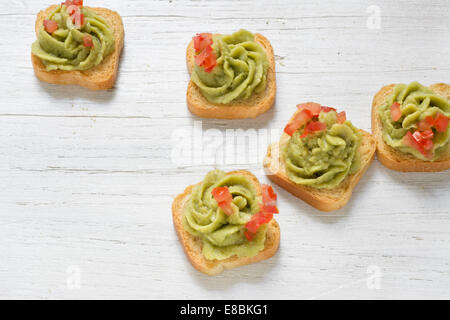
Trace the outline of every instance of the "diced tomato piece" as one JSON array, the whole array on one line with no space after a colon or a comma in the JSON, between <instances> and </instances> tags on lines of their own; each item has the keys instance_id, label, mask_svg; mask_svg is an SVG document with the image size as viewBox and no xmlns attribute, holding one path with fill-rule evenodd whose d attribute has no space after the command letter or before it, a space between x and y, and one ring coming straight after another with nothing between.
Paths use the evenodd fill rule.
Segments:
<instances>
[{"instance_id":1,"label":"diced tomato piece","mask_svg":"<svg viewBox=\"0 0 450 320\"><path fill-rule=\"evenodd\" d=\"M200 49L198 50L203 50L204 48L212 46L213 42L213 38L211 33L204 33L203 36L203 40L201 44L200 45Z\"/></svg>"},{"instance_id":2,"label":"diced tomato piece","mask_svg":"<svg viewBox=\"0 0 450 320\"><path fill-rule=\"evenodd\" d=\"M328 112L332 111L332 110L336 112L337 110L334 108L325 106L321 106L321 109L322 111L327 113Z\"/></svg>"},{"instance_id":3,"label":"diced tomato piece","mask_svg":"<svg viewBox=\"0 0 450 320\"><path fill-rule=\"evenodd\" d=\"M310 110L304 109L299 112L297 112L293 119L288 123L284 129L284 132L291 136L302 126L312 119L312 114Z\"/></svg>"},{"instance_id":4,"label":"diced tomato piece","mask_svg":"<svg viewBox=\"0 0 450 320\"><path fill-rule=\"evenodd\" d=\"M326 124L322 122L317 121L315 122L310 122L305 128L300 138L304 138L305 137L309 134L322 131L326 129L327 128Z\"/></svg>"},{"instance_id":5,"label":"diced tomato piece","mask_svg":"<svg viewBox=\"0 0 450 320\"><path fill-rule=\"evenodd\" d=\"M256 233L261 225L270 222L273 216L272 214L266 214L261 211L252 216L251 220L246 224L246 228L252 233Z\"/></svg>"},{"instance_id":6,"label":"diced tomato piece","mask_svg":"<svg viewBox=\"0 0 450 320\"><path fill-rule=\"evenodd\" d=\"M440 113L435 117L434 121L434 125L437 131L440 132L444 132L447 130L449 123L449 118L444 115Z\"/></svg>"},{"instance_id":7,"label":"diced tomato piece","mask_svg":"<svg viewBox=\"0 0 450 320\"><path fill-rule=\"evenodd\" d=\"M228 187L217 187L219 188L214 188L211 192L211 193L218 204L224 212L224 213L228 215L232 215L234 213L233 209L231 205L232 201L232 196L230 192L229 191Z\"/></svg>"},{"instance_id":8,"label":"diced tomato piece","mask_svg":"<svg viewBox=\"0 0 450 320\"><path fill-rule=\"evenodd\" d=\"M253 239L254 235L254 234L247 230L247 232L246 230L244 234L246 238L250 243Z\"/></svg>"},{"instance_id":9,"label":"diced tomato piece","mask_svg":"<svg viewBox=\"0 0 450 320\"><path fill-rule=\"evenodd\" d=\"M216 57L214 53L211 48L211 52L212 53L209 53L203 62L203 67L204 67L206 72L210 72L215 68L216 64ZM212 47L208 47L210 48Z\"/></svg>"},{"instance_id":10,"label":"diced tomato piece","mask_svg":"<svg viewBox=\"0 0 450 320\"><path fill-rule=\"evenodd\" d=\"M293 122L290 122L285 126L284 131L284 132L290 136L291 136L298 130L298 126L297 123Z\"/></svg>"},{"instance_id":11,"label":"diced tomato piece","mask_svg":"<svg viewBox=\"0 0 450 320\"><path fill-rule=\"evenodd\" d=\"M266 213L261 211L255 214L254 214L250 220L245 226L248 231L254 234L257 232L261 225L269 223L272 219L274 214L270 213Z\"/></svg>"},{"instance_id":12,"label":"diced tomato piece","mask_svg":"<svg viewBox=\"0 0 450 320\"><path fill-rule=\"evenodd\" d=\"M234 213L233 209L231 205L231 201L228 202L226 201L222 202L218 202L219 207L223 210L226 215L230 216L234 214Z\"/></svg>"},{"instance_id":13,"label":"diced tomato piece","mask_svg":"<svg viewBox=\"0 0 450 320\"><path fill-rule=\"evenodd\" d=\"M439 113L435 116L434 120L432 116L428 116L424 119L419 122L418 121L417 127L419 131L423 131L433 128L431 127L435 127L438 132L444 132L447 130L449 123L449 118L442 114L443 113Z\"/></svg>"},{"instance_id":14,"label":"diced tomato piece","mask_svg":"<svg viewBox=\"0 0 450 320\"><path fill-rule=\"evenodd\" d=\"M262 225L269 223L273 218L273 214L280 213L276 205L277 196L272 187L268 185L262 185L262 190L263 204L260 211L252 216L249 222L245 226L247 230L245 233L245 235L248 241L252 241L253 237Z\"/></svg>"},{"instance_id":15,"label":"diced tomato piece","mask_svg":"<svg viewBox=\"0 0 450 320\"><path fill-rule=\"evenodd\" d=\"M259 227L259 220L256 216L260 213L258 213L253 216L252 217L251 219L245 226L248 231L254 234L255 233L258 231Z\"/></svg>"},{"instance_id":16,"label":"diced tomato piece","mask_svg":"<svg viewBox=\"0 0 450 320\"><path fill-rule=\"evenodd\" d=\"M245 225L246 229L253 234L257 232L259 227L259 220L257 215L260 213L256 213L258 214L253 215L249 222Z\"/></svg>"},{"instance_id":17,"label":"diced tomato piece","mask_svg":"<svg viewBox=\"0 0 450 320\"><path fill-rule=\"evenodd\" d=\"M211 72L215 68L216 64L216 57L211 46L213 44L212 33L202 33L197 35L193 38L194 42L194 48L197 54L195 58L195 61L198 66L203 66L206 72Z\"/></svg>"},{"instance_id":18,"label":"diced tomato piece","mask_svg":"<svg viewBox=\"0 0 450 320\"><path fill-rule=\"evenodd\" d=\"M272 186L264 184L262 186L262 192L263 204L266 205L276 205L277 198L277 194L274 191L272 187Z\"/></svg>"},{"instance_id":19,"label":"diced tomato piece","mask_svg":"<svg viewBox=\"0 0 450 320\"><path fill-rule=\"evenodd\" d=\"M427 130L422 132L418 131L416 131L412 134L414 138L417 142L421 144L422 143L426 140L429 140L433 138L434 134L432 130L430 129Z\"/></svg>"},{"instance_id":20,"label":"diced tomato piece","mask_svg":"<svg viewBox=\"0 0 450 320\"><path fill-rule=\"evenodd\" d=\"M193 38L194 44L194 48L196 52L199 52L200 50L201 39L201 35L199 34L198 34L194 37Z\"/></svg>"},{"instance_id":21,"label":"diced tomato piece","mask_svg":"<svg viewBox=\"0 0 450 320\"><path fill-rule=\"evenodd\" d=\"M326 129L327 128L326 123L325 123L318 121L316 122L312 122L308 125L308 129L311 131L322 131Z\"/></svg>"},{"instance_id":22,"label":"diced tomato piece","mask_svg":"<svg viewBox=\"0 0 450 320\"><path fill-rule=\"evenodd\" d=\"M432 139L434 136L433 130L429 129L427 130L426 130L422 132L421 133L422 138L423 140Z\"/></svg>"},{"instance_id":23,"label":"diced tomato piece","mask_svg":"<svg viewBox=\"0 0 450 320\"><path fill-rule=\"evenodd\" d=\"M66 0L66 1L61 3L61 5L66 5L68 7L72 5L81 6L79 7L83 6L83 0Z\"/></svg>"},{"instance_id":24,"label":"diced tomato piece","mask_svg":"<svg viewBox=\"0 0 450 320\"><path fill-rule=\"evenodd\" d=\"M405 136L404 135L403 142L404 144L423 153L423 149L410 131L409 130Z\"/></svg>"},{"instance_id":25,"label":"diced tomato piece","mask_svg":"<svg viewBox=\"0 0 450 320\"><path fill-rule=\"evenodd\" d=\"M228 187L224 186L226 187L220 187L214 188L211 192L214 198L218 203L223 202L231 202L232 200L232 196L230 192L229 191Z\"/></svg>"},{"instance_id":26,"label":"diced tomato piece","mask_svg":"<svg viewBox=\"0 0 450 320\"><path fill-rule=\"evenodd\" d=\"M391 106L391 116L392 120L396 122L397 121L401 118L402 114L400 107L400 104L398 102L394 102Z\"/></svg>"},{"instance_id":27,"label":"diced tomato piece","mask_svg":"<svg viewBox=\"0 0 450 320\"><path fill-rule=\"evenodd\" d=\"M432 116L427 116L427 117L419 122L418 121L417 127L419 131L424 131L430 129L435 123L435 122Z\"/></svg>"},{"instance_id":28,"label":"diced tomato piece","mask_svg":"<svg viewBox=\"0 0 450 320\"><path fill-rule=\"evenodd\" d=\"M211 72L215 67L217 62L216 61L216 57L214 52L211 46L207 45L198 55L195 56L195 61L198 66L204 67L205 71L207 72Z\"/></svg>"},{"instance_id":29,"label":"diced tomato piece","mask_svg":"<svg viewBox=\"0 0 450 320\"><path fill-rule=\"evenodd\" d=\"M262 208L262 211L266 213L278 214L279 212L278 208L276 207L278 206L272 205L268 205L264 204Z\"/></svg>"},{"instance_id":30,"label":"diced tomato piece","mask_svg":"<svg viewBox=\"0 0 450 320\"><path fill-rule=\"evenodd\" d=\"M422 137L420 132L419 131L415 131L413 134L414 139L418 142L420 143L422 141Z\"/></svg>"},{"instance_id":31,"label":"diced tomato piece","mask_svg":"<svg viewBox=\"0 0 450 320\"><path fill-rule=\"evenodd\" d=\"M83 26L84 22L84 14L83 14L79 12L76 12L72 15L71 15L73 23L75 24L76 28L81 28Z\"/></svg>"},{"instance_id":32,"label":"diced tomato piece","mask_svg":"<svg viewBox=\"0 0 450 320\"><path fill-rule=\"evenodd\" d=\"M83 45L86 47L93 47L93 40L91 36L87 35L83 37Z\"/></svg>"},{"instance_id":33,"label":"diced tomato piece","mask_svg":"<svg viewBox=\"0 0 450 320\"><path fill-rule=\"evenodd\" d=\"M261 212L259 218L260 225L266 224L270 222L273 218L273 214L269 212Z\"/></svg>"},{"instance_id":34,"label":"diced tomato piece","mask_svg":"<svg viewBox=\"0 0 450 320\"><path fill-rule=\"evenodd\" d=\"M308 102L306 103L305 103L297 105L297 108L300 109L305 109L310 111L313 117L315 117L319 115L321 110L321 105L313 102Z\"/></svg>"},{"instance_id":35,"label":"diced tomato piece","mask_svg":"<svg viewBox=\"0 0 450 320\"><path fill-rule=\"evenodd\" d=\"M195 56L195 61L198 66L202 66L208 54L208 50L203 50L202 52Z\"/></svg>"},{"instance_id":36,"label":"diced tomato piece","mask_svg":"<svg viewBox=\"0 0 450 320\"><path fill-rule=\"evenodd\" d=\"M422 144L422 148L423 147L425 151L428 151L432 149L434 145L434 144L431 139L425 139L427 140L423 140Z\"/></svg>"},{"instance_id":37,"label":"diced tomato piece","mask_svg":"<svg viewBox=\"0 0 450 320\"><path fill-rule=\"evenodd\" d=\"M82 25L83 27L84 21L84 14L82 14L79 6L74 4L71 4L71 5L67 7L67 12L70 16L73 22L77 28L81 28Z\"/></svg>"},{"instance_id":38,"label":"diced tomato piece","mask_svg":"<svg viewBox=\"0 0 450 320\"><path fill-rule=\"evenodd\" d=\"M74 15L78 13L79 15L80 13L80 8L77 6L72 4L67 7L67 13L72 17L72 21L74 19Z\"/></svg>"},{"instance_id":39,"label":"diced tomato piece","mask_svg":"<svg viewBox=\"0 0 450 320\"><path fill-rule=\"evenodd\" d=\"M346 115L345 111L343 111L337 114L337 122L341 124L343 124L346 120Z\"/></svg>"},{"instance_id":40,"label":"diced tomato piece","mask_svg":"<svg viewBox=\"0 0 450 320\"><path fill-rule=\"evenodd\" d=\"M79 24L80 27L84 25L84 14L80 14L80 26Z\"/></svg>"},{"instance_id":41,"label":"diced tomato piece","mask_svg":"<svg viewBox=\"0 0 450 320\"><path fill-rule=\"evenodd\" d=\"M46 31L51 34L57 30L58 29L58 25L56 21L52 20L44 20L43 24L44 26L45 31Z\"/></svg>"}]
</instances>

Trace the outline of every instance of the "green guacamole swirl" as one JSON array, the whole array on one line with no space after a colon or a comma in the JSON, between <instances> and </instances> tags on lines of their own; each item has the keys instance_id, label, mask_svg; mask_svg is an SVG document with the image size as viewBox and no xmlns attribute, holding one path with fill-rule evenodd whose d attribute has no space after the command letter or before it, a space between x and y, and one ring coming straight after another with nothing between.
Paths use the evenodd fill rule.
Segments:
<instances>
[{"instance_id":1,"label":"green guacamole swirl","mask_svg":"<svg viewBox=\"0 0 450 320\"><path fill-rule=\"evenodd\" d=\"M357 172L360 167L360 154L358 149L362 140L362 133L348 121L341 124L336 122L337 113L335 111L325 112L322 111L319 115L319 121L323 122L327 124L327 129L323 131L310 134L303 138L300 138L304 130L304 126L295 132L283 148L282 153L288 177L293 183L309 186L316 188L333 188L337 186L350 174Z\"/></svg>"},{"instance_id":2,"label":"green guacamole swirl","mask_svg":"<svg viewBox=\"0 0 450 320\"><path fill-rule=\"evenodd\" d=\"M205 98L212 103L223 104L227 104L238 99L249 99L253 94L265 91L267 80L268 60L265 52L261 46L256 42L253 34L245 30L240 30L230 35L214 35L212 47L217 59L217 64L212 72L207 72L201 67L195 64L192 74L191 79L199 88Z\"/></svg>"},{"instance_id":3,"label":"green guacamole swirl","mask_svg":"<svg viewBox=\"0 0 450 320\"><path fill-rule=\"evenodd\" d=\"M114 51L114 36L112 30L105 20L98 16L91 10L85 7L81 7L81 12L84 16L84 23L81 29L77 29L67 11L66 5L61 5L52 13L46 19L57 21L58 29L52 34L47 33L42 25L38 32L38 39L32 44L32 52L35 56L39 57L45 66L47 71L58 70L70 71L75 70L87 70L100 64L104 58ZM91 35L93 42L93 47L85 47L83 44L83 38L87 35Z\"/></svg>"},{"instance_id":4,"label":"green guacamole swirl","mask_svg":"<svg viewBox=\"0 0 450 320\"><path fill-rule=\"evenodd\" d=\"M267 225L262 225L251 242L247 241L244 232L246 231L245 224L251 219L252 215L257 213L260 209L261 197L257 195L251 181L244 176L235 174L228 174L219 170L215 170L208 173L202 183L194 187L188 204L186 207L183 218L183 224L186 231L195 236L200 237L203 243L203 254L206 259L211 260L222 260L230 257L236 255L240 257L251 257L256 255L260 251L264 249L265 237ZM218 205L211 193L213 188L227 186L233 198L232 203L234 214L228 217Z\"/></svg>"},{"instance_id":5,"label":"green guacamole swirl","mask_svg":"<svg viewBox=\"0 0 450 320\"><path fill-rule=\"evenodd\" d=\"M434 131L432 158L427 158L417 150L403 144L402 140L408 131L413 131L417 129L417 124L422 120L429 116L435 117L438 112L450 118L450 104L448 100L443 97L436 94L429 88L424 86L417 82L413 82L408 85L404 84L398 84L394 87L393 92L386 100L384 104L378 108L378 112L383 126L382 135L384 142L395 149L408 154L425 161L432 161L438 158L447 145L450 135L450 125L445 132L438 132ZM393 122L391 114L391 105L395 102L400 103L400 108L402 115L399 121Z\"/></svg>"}]
</instances>

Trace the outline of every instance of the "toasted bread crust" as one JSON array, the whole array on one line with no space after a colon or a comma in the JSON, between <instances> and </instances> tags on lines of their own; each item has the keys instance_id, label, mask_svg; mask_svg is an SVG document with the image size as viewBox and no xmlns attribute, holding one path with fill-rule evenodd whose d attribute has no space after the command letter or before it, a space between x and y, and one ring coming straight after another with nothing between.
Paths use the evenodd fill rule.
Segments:
<instances>
[{"instance_id":1,"label":"toasted bread crust","mask_svg":"<svg viewBox=\"0 0 450 320\"><path fill-rule=\"evenodd\" d=\"M47 71L40 58L31 54L32 63L36 77L40 80L46 82L53 84L66 85L78 85L93 90L106 90L113 87L117 77L119 61L124 44L124 29L122 20L119 14L108 9L102 8L89 8L106 20L113 30L115 38L115 50L102 61L100 65L85 71L65 71L61 70ZM39 29L42 25L45 18L54 10L59 6L57 5L52 5L45 10L38 13L35 25L36 34L38 34Z\"/></svg>"},{"instance_id":2,"label":"toasted bread crust","mask_svg":"<svg viewBox=\"0 0 450 320\"><path fill-rule=\"evenodd\" d=\"M191 79L188 85L187 92L187 104L190 111L200 117L208 118L227 119L234 119L253 118L269 110L275 103L276 91L275 59L273 49L268 39L260 34L255 34L255 39L263 48L266 52L269 64L267 75L267 83L266 90L260 93L252 95L248 100L236 100L227 105L211 103L205 98L195 83ZM195 63L193 39L187 47L186 56L188 70L190 75Z\"/></svg>"},{"instance_id":3,"label":"toasted bread crust","mask_svg":"<svg viewBox=\"0 0 450 320\"><path fill-rule=\"evenodd\" d=\"M235 256L222 260L208 260L203 256L202 251L203 244L201 239L193 236L186 231L183 226L182 219L184 213L184 209L190 198L191 192L195 185L191 185L185 189L184 193L177 196L174 200L172 206L172 214L174 226L177 234L187 256L193 266L199 271L211 276L221 274L225 269L230 269L264 260L273 256L278 249L280 240L280 229L278 223L273 219L269 224L266 235L265 248L254 257L239 257ZM236 174L245 175L254 183L256 192L261 194L261 185L254 175L247 171L233 171L226 174Z\"/></svg>"},{"instance_id":4,"label":"toasted bread crust","mask_svg":"<svg viewBox=\"0 0 450 320\"><path fill-rule=\"evenodd\" d=\"M395 84L391 84L381 88L374 97L372 105L372 116L371 120L372 124L372 132L377 144L377 157L383 165L393 170L404 172L436 172L450 169L450 144L447 145L447 148L436 161L424 161L413 156L402 152L395 149L385 143L382 137L382 123L378 113L378 108L385 102L387 97L392 93ZM443 83L438 83L429 87L438 94L450 100L450 86Z\"/></svg>"},{"instance_id":5,"label":"toasted bread crust","mask_svg":"<svg viewBox=\"0 0 450 320\"><path fill-rule=\"evenodd\" d=\"M360 130L363 135L363 141L358 149L361 154L361 158L362 164L360 170L356 173L348 176L343 180L339 186L333 189L319 189L307 186L300 185L293 182L288 178L285 167L280 157L279 146L282 140L286 141L289 137L284 132L280 141L269 146L267 154L264 160L264 168L269 179L289 192L319 210L327 212L337 210L345 206L350 199L354 188L369 167L374 157L376 147L376 143L373 137L367 132Z\"/></svg>"}]
</instances>

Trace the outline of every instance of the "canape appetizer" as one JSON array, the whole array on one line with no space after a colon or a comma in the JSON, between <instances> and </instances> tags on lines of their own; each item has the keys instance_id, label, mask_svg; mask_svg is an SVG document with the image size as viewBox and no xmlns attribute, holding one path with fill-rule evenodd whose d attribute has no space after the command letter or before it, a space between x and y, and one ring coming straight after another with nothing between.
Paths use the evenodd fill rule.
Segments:
<instances>
[{"instance_id":1,"label":"canape appetizer","mask_svg":"<svg viewBox=\"0 0 450 320\"><path fill-rule=\"evenodd\" d=\"M188 46L186 55L188 69L191 76L187 91L187 105L191 112L201 117L210 118L237 119L242 118L253 118L267 111L274 104L276 92L275 69L274 53L270 42L260 34L253 34L245 30L240 30L230 35L225 35L206 33L197 34Z\"/></svg>"},{"instance_id":2,"label":"canape appetizer","mask_svg":"<svg viewBox=\"0 0 450 320\"><path fill-rule=\"evenodd\" d=\"M172 206L173 220L176 231L186 254L192 265L201 272L210 275L220 274L224 269L230 269L267 259L274 255L279 246L280 236L279 224L273 219L273 215L279 213L276 204L277 196L270 185L261 185L255 176L247 171L235 171L226 173L219 170L215 170L208 173L202 182L190 186L181 194L176 197Z\"/></svg>"},{"instance_id":3,"label":"canape appetizer","mask_svg":"<svg viewBox=\"0 0 450 320\"><path fill-rule=\"evenodd\" d=\"M420 172L431 171L442 171L450 168L450 130L449 126L450 112L450 86L442 83L426 87L417 82L413 82L408 85L404 84L392 84L384 87L374 96L372 111L372 130L377 142L377 158L388 168L399 171L416 171Z\"/></svg>"},{"instance_id":4,"label":"canape appetizer","mask_svg":"<svg viewBox=\"0 0 450 320\"><path fill-rule=\"evenodd\" d=\"M319 210L326 211L336 210L342 207L349 201L353 189L369 166L373 159L376 147L375 141L370 134L353 126L351 122L347 120L345 112L339 112L334 108L323 106L316 103L310 102L298 105L298 109L285 128L279 142L271 145L264 161L265 170L271 180Z\"/></svg>"},{"instance_id":5,"label":"canape appetizer","mask_svg":"<svg viewBox=\"0 0 450 320\"><path fill-rule=\"evenodd\" d=\"M124 30L121 16L113 11L102 8L88 8L83 5L83 0L68 0L58 5L53 5L38 14L35 27L37 39L32 46L32 63L36 76L42 81L54 84L71 85L79 85L94 90L105 90L111 88L114 84L117 76L119 60L124 43Z\"/></svg>"}]
</instances>

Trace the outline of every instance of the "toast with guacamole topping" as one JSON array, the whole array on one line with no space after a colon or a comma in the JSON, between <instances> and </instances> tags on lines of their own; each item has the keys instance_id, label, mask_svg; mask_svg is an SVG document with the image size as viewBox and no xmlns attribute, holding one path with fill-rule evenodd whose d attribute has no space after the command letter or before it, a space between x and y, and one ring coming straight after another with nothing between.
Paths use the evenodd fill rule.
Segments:
<instances>
[{"instance_id":1,"label":"toast with guacamole topping","mask_svg":"<svg viewBox=\"0 0 450 320\"><path fill-rule=\"evenodd\" d=\"M187 104L190 111L200 117L209 118L230 119L253 118L269 110L274 105L276 93L275 62L273 49L268 39L260 34L253 34L245 30L240 30L232 34L226 35L205 33L197 34L189 44L186 53L187 65L191 78L187 90Z\"/></svg>"},{"instance_id":2,"label":"toast with guacamole topping","mask_svg":"<svg viewBox=\"0 0 450 320\"><path fill-rule=\"evenodd\" d=\"M435 172L450 169L450 130L449 126L450 110L450 86L443 83L434 84L429 87L424 86L417 82L413 82L409 84L393 84L385 86L374 96L372 107L372 131L377 143L377 156L381 163L392 170L407 172Z\"/></svg>"},{"instance_id":3,"label":"toast with guacamole topping","mask_svg":"<svg viewBox=\"0 0 450 320\"><path fill-rule=\"evenodd\" d=\"M271 187L267 185L261 185L255 176L247 171L235 171L226 173L219 170L215 170L208 173L202 182L187 187L183 194L178 195L173 201L172 210L173 221L176 232L187 256L193 266L199 271L209 275L218 275L226 269L230 269L264 260L273 256L278 249L280 240L280 229L278 223L273 219L273 215L279 213L276 204L276 195Z\"/></svg>"},{"instance_id":4,"label":"toast with guacamole topping","mask_svg":"<svg viewBox=\"0 0 450 320\"><path fill-rule=\"evenodd\" d=\"M118 68L120 57L124 44L124 29L121 17L118 13L104 8L91 8L83 6L83 0L69 0L58 5L54 5L38 13L35 25L37 39L32 46L32 63L36 77L47 83L65 85L78 85L93 90L106 90L112 88L117 78Z\"/></svg>"},{"instance_id":5,"label":"toast with guacamole topping","mask_svg":"<svg viewBox=\"0 0 450 320\"><path fill-rule=\"evenodd\" d=\"M347 120L345 112L337 112L336 109L310 102L298 105L298 109L285 128L279 142L270 145L263 164L269 179L314 207L322 211L331 211L339 209L346 205L350 198L354 188L370 165L374 157L376 146L374 138L368 133L353 126L351 122Z\"/></svg>"}]
</instances>

